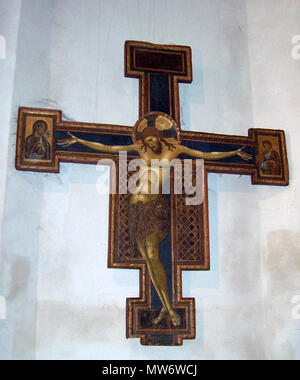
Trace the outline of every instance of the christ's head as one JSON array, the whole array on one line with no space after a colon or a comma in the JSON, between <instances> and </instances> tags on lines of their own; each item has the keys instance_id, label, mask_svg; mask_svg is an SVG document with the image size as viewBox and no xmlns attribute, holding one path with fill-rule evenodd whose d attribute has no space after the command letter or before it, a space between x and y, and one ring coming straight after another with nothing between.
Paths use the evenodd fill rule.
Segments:
<instances>
[{"instance_id":1,"label":"christ's head","mask_svg":"<svg viewBox=\"0 0 300 380\"><path fill-rule=\"evenodd\" d=\"M133 139L140 140L143 144L142 148L146 153L149 149L155 154L161 154L165 146L170 150L175 150L175 145L171 141L176 140L178 139L176 127L176 123L167 115L155 112L153 112L146 115L141 119L137 122L136 127L134 131ZM169 141L169 139L173 139Z\"/></svg>"},{"instance_id":2,"label":"christ's head","mask_svg":"<svg viewBox=\"0 0 300 380\"><path fill-rule=\"evenodd\" d=\"M156 154L160 154L162 151L162 144L159 136L149 135L150 136L146 136L143 140L145 146L149 148Z\"/></svg>"}]
</instances>

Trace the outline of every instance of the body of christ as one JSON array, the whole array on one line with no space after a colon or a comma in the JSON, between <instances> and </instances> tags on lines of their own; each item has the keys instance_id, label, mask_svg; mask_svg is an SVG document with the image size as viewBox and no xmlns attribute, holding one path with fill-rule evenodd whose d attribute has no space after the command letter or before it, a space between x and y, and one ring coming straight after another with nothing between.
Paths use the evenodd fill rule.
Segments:
<instances>
[{"instance_id":1,"label":"body of christ","mask_svg":"<svg viewBox=\"0 0 300 380\"><path fill-rule=\"evenodd\" d=\"M134 129L133 141L137 142L131 145L115 146L110 146L100 143L81 139L69 133L70 138L58 140L58 144L65 147L78 143L97 151L110 153L131 152L136 152L145 164L140 169L138 188L129 198L129 222L130 238L135 241L139 250L147 265L152 282L163 306L159 314L152 322L157 325L168 313L174 326L180 326L180 317L173 309L168 289L166 272L160 260L160 245L169 233L170 226L169 215L169 205L162 192L164 177L161 167L154 171L156 165L152 165L153 160L166 161L170 163L179 156L183 154L198 159L219 160L237 155L245 160L250 160L252 156L244 152L242 148L227 152L211 152L205 153L199 150L193 150L182 145L177 141L176 122L166 115L159 113L152 112L138 121Z\"/></svg>"}]
</instances>

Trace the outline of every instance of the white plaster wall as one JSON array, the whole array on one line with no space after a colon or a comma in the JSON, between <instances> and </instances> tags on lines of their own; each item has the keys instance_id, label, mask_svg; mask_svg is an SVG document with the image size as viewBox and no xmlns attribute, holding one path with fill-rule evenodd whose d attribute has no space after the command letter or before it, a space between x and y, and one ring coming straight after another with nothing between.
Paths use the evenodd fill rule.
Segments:
<instances>
[{"instance_id":1,"label":"white plaster wall","mask_svg":"<svg viewBox=\"0 0 300 380\"><path fill-rule=\"evenodd\" d=\"M292 300L295 295L300 295L300 244L299 226L300 202L299 198L300 190L300 169L298 164L300 157L298 144L299 140L300 110L300 88L299 84L300 70L300 60L294 60L291 54L293 47L291 41L294 36L299 34L300 4L298 0L284 1L276 1L276 7L271 0L256 1L249 0L247 4L249 23L249 52L251 67L253 98L253 118L255 126L260 127L284 129L286 132L291 182L289 188L275 188L259 187L260 228L261 236L259 243L261 255L264 302L265 340L266 358L271 359L300 359L300 321L292 319Z\"/></svg>"},{"instance_id":2,"label":"white plaster wall","mask_svg":"<svg viewBox=\"0 0 300 380\"><path fill-rule=\"evenodd\" d=\"M23 0L21 9L15 71L13 105L4 109L12 112L6 177L6 191L2 240L1 293L7 297L7 320L0 322L1 358L44 359L230 359L299 358L299 334L291 317L290 295L299 292L299 254L297 242L299 238L296 166L292 165L292 185L288 188L265 188L251 186L249 177L211 175L209 181L212 270L206 273L196 272L184 274L184 296L195 296L197 305L197 339L185 342L181 348L141 347L138 340L125 340L125 298L138 296L138 275L134 271L106 269L108 210L108 197L96 193L96 180L107 181L108 170L98 173L94 166L63 164L59 175L16 172L14 168L15 123L18 105L63 109L65 118L73 120L133 125L138 117L138 80L124 78L123 55L124 41L128 39L189 45L193 50L194 82L190 85L180 85L182 128L193 130L246 135L249 127L281 128L287 130L290 159L297 163L297 128L299 91L295 85L300 63L290 59L290 38L295 34L300 7L296 1L279 0L275 2L234 0L173 1L135 0L128 2L118 0L60 1ZM283 10L288 13L280 27L279 18ZM279 71L281 78L274 90Z\"/></svg>"},{"instance_id":3,"label":"white plaster wall","mask_svg":"<svg viewBox=\"0 0 300 380\"><path fill-rule=\"evenodd\" d=\"M2 0L0 2L0 35L5 38L6 46L5 59L0 59L0 127L1 131L0 142L0 248L2 241L2 224L6 191L7 165L7 160L9 144L8 144L12 115L12 101L14 81L14 76L16 53L18 28L20 16L20 12L21 4L20 0L14 0L9 2ZM4 320L0 319L0 358L11 358L11 330L6 324ZM6 318L6 300L1 288L0 293L1 305L0 318ZM3 274L2 262L3 258L3 249L0 252L0 276L4 275Z\"/></svg>"},{"instance_id":4,"label":"white plaster wall","mask_svg":"<svg viewBox=\"0 0 300 380\"><path fill-rule=\"evenodd\" d=\"M3 214L3 205L5 197L6 171L8 148L8 144L7 144L12 113L12 106L11 108L14 79L14 75L16 52L18 27L19 23L21 2L17 0L9 2L2 0L0 2L0 35L5 38L6 46L5 58L0 59L0 72L1 88L0 97L1 95L0 110L1 117L0 124L1 129L0 150L1 153L0 158L0 219ZM1 243L1 232L0 234L0 245Z\"/></svg>"}]
</instances>

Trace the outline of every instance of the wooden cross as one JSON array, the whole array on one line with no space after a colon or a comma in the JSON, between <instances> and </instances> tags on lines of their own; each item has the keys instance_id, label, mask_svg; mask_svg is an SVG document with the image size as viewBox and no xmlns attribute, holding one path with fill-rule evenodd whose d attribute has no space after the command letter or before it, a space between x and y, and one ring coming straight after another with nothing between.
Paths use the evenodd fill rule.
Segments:
<instances>
[{"instance_id":1,"label":"wooden cross","mask_svg":"<svg viewBox=\"0 0 300 380\"><path fill-rule=\"evenodd\" d=\"M192 82L191 48L182 46L157 45L129 40L125 44L125 76L139 79L139 113L140 117L152 111L162 112L172 117L177 123L181 137L181 143L190 148L206 152L217 151L232 151L245 145L245 151L254 157L251 161L246 162L237 156L217 161L205 161L204 186L204 202L197 206L187 206L184 201L185 196L171 194L169 200L171 207L171 227L169 235L162 244L165 254L162 260L169 278L169 290L174 308L181 318L180 326L173 326L167 317L156 326L152 322L153 318L158 312L161 305L151 281L145 262L137 250L130 247L128 232L128 194L110 194L110 201L108 268L140 269L140 297L135 299L127 299L127 338L140 338L143 345L181 345L184 339L195 339L195 299L182 297L182 270L210 270L207 179L208 173L227 173L245 175L251 175L252 184L288 186L289 176L284 132L280 130L250 129L247 137L183 131L180 126L179 82ZM16 169L47 172L59 172L59 162L96 164L102 158L108 158L119 164L119 155L110 153L98 153L86 147L76 144L66 148L57 145L57 140L67 138L69 132L73 133L79 138L102 143L108 145L130 145L133 128L127 126L66 122L61 119L61 111L53 110L25 108L21 107L19 111L16 156ZM136 157L128 156L129 160Z\"/></svg>"}]
</instances>

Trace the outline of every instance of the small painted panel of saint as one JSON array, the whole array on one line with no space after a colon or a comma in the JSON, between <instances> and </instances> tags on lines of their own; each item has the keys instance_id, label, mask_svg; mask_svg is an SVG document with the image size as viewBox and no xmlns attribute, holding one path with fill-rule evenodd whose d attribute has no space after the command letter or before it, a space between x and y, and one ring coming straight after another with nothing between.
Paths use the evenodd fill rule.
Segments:
<instances>
[{"instance_id":1,"label":"small painted panel of saint","mask_svg":"<svg viewBox=\"0 0 300 380\"><path fill-rule=\"evenodd\" d=\"M264 149L263 154L263 159L260 166L261 166L261 170L264 174L273 175L280 175L281 171L281 166L280 157L278 153L274 150L271 141L267 140L264 140L262 144Z\"/></svg>"},{"instance_id":2,"label":"small painted panel of saint","mask_svg":"<svg viewBox=\"0 0 300 380\"><path fill-rule=\"evenodd\" d=\"M27 137L25 141L25 158L28 159L47 160L51 159L51 148L48 139L50 136L48 129L48 126L46 122L42 120L37 120L33 125L32 130L32 134Z\"/></svg>"}]
</instances>

